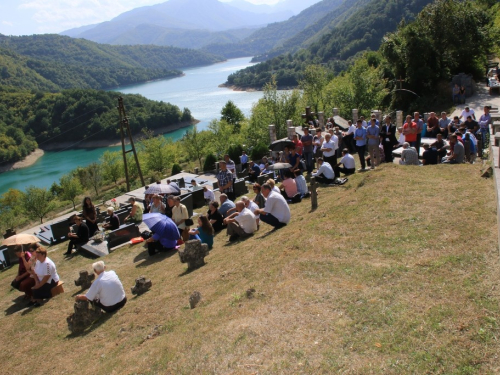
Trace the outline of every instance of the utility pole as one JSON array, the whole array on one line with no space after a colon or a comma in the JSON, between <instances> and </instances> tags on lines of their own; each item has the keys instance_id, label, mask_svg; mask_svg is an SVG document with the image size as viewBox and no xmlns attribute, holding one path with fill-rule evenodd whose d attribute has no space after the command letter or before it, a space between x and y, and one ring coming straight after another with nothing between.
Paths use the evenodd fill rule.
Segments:
<instances>
[{"instance_id":1,"label":"utility pole","mask_svg":"<svg viewBox=\"0 0 500 375\"><path fill-rule=\"evenodd\" d=\"M141 180L142 186L146 186L144 180L140 166L133 139L130 128L128 119L126 115L122 97L119 97L118 102L118 108L120 120L121 139L122 147L122 151L124 166L127 187L127 191L130 191L130 184L126 154L130 152L133 152L139 175ZM125 136L127 136L130 142L131 149L127 150L125 148Z\"/></svg>"}]
</instances>

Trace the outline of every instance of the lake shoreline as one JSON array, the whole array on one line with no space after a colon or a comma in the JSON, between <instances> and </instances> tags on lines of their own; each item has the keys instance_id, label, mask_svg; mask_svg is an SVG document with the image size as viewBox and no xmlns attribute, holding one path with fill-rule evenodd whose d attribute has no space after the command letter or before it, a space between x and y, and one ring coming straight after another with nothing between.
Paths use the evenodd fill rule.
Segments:
<instances>
[{"instance_id":1,"label":"lake shoreline","mask_svg":"<svg viewBox=\"0 0 500 375\"><path fill-rule=\"evenodd\" d=\"M37 160L44 155L44 150L37 148L23 159L19 161L15 162L7 163L3 165L0 166L0 173L9 172L7 171L15 170L28 167L31 166L36 163Z\"/></svg>"},{"instance_id":2,"label":"lake shoreline","mask_svg":"<svg viewBox=\"0 0 500 375\"><path fill-rule=\"evenodd\" d=\"M238 92L260 92L264 91L263 88L247 87L247 88L235 85L221 84L217 86L221 88L225 88ZM281 91L290 90L294 90L298 88L296 87L282 86L284 87L277 87L277 90Z\"/></svg>"},{"instance_id":3,"label":"lake shoreline","mask_svg":"<svg viewBox=\"0 0 500 375\"><path fill-rule=\"evenodd\" d=\"M3 165L0 165L0 174L10 171L29 167L36 163L45 153L45 151L59 151L69 149L93 149L120 146L121 144L121 139L116 139L114 140L105 140L85 141L75 144L72 142L61 142L53 144L44 145L43 148L38 148L23 159L16 162L7 163ZM199 123L199 120L195 120L190 122L185 122L178 124L161 127L153 130L154 135L163 135L181 129L186 128ZM136 137L142 133L139 133L134 135L135 141L139 140Z\"/></svg>"}]
</instances>

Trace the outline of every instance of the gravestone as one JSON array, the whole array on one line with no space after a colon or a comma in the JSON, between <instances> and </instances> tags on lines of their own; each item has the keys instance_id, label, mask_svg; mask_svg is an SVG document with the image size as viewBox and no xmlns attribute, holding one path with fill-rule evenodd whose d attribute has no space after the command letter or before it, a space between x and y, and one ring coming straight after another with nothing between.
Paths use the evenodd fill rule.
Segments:
<instances>
[{"instance_id":1,"label":"gravestone","mask_svg":"<svg viewBox=\"0 0 500 375\"><path fill-rule=\"evenodd\" d=\"M318 113L319 127L323 130L325 130L325 119L324 112L320 112Z\"/></svg>"},{"instance_id":2,"label":"gravestone","mask_svg":"<svg viewBox=\"0 0 500 375\"><path fill-rule=\"evenodd\" d=\"M149 290L152 286L152 281L150 280L146 280L146 276L141 276L135 280L135 286L131 288L131 291L133 295L141 295Z\"/></svg>"},{"instance_id":3,"label":"gravestone","mask_svg":"<svg viewBox=\"0 0 500 375\"><path fill-rule=\"evenodd\" d=\"M333 108L332 112L333 116L333 117L338 116L339 116L339 108Z\"/></svg>"},{"instance_id":4,"label":"gravestone","mask_svg":"<svg viewBox=\"0 0 500 375\"><path fill-rule=\"evenodd\" d=\"M92 283L92 282L95 278L95 274L93 272L90 276L87 271L80 271L78 280L74 280L75 284L75 286L80 286L82 290L89 289Z\"/></svg>"},{"instance_id":5,"label":"gravestone","mask_svg":"<svg viewBox=\"0 0 500 375\"><path fill-rule=\"evenodd\" d=\"M396 114L396 127L399 128L403 126L403 111L397 111Z\"/></svg>"},{"instance_id":6,"label":"gravestone","mask_svg":"<svg viewBox=\"0 0 500 375\"><path fill-rule=\"evenodd\" d=\"M276 126L272 124L268 126L270 127L269 128L270 142L271 143L275 142L277 140L276 127Z\"/></svg>"},{"instance_id":7,"label":"gravestone","mask_svg":"<svg viewBox=\"0 0 500 375\"><path fill-rule=\"evenodd\" d=\"M358 109L352 109L352 120L353 124L356 124L358 119Z\"/></svg>"},{"instance_id":8,"label":"gravestone","mask_svg":"<svg viewBox=\"0 0 500 375\"><path fill-rule=\"evenodd\" d=\"M293 140L293 136L295 135L296 131L294 125L293 127L293 122L292 120L288 120L286 121L287 129L287 137L289 140Z\"/></svg>"},{"instance_id":9,"label":"gravestone","mask_svg":"<svg viewBox=\"0 0 500 375\"><path fill-rule=\"evenodd\" d=\"M76 301L74 305L74 313L67 318L68 328L72 333L81 333L87 328L95 321L101 317L103 313L101 309L95 305L88 301Z\"/></svg>"},{"instance_id":10,"label":"gravestone","mask_svg":"<svg viewBox=\"0 0 500 375\"><path fill-rule=\"evenodd\" d=\"M314 123L314 116L317 115L313 112L312 112L310 107L306 107L305 109L305 113L300 116L305 120L305 122L307 125L309 121L313 121Z\"/></svg>"},{"instance_id":11,"label":"gravestone","mask_svg":"<svg viewBox=\"0 0 500 375\"><path fill-rule=\"evenodd\" d=\"M185 246L183 250L179 250L179 255L181 263L188 263L188 271L196 269L204 265L205 263L204 259L209 253L208 245L197 240L190 240L185 243Z\"/></svg>"},{"instance_id":12,"label":"gravestone","mask_svg":"<svg viewBox=\"0 0 500 375\"><path fill-rule=\"evenodd\" d=\"M109 233L107 239L107 244L108 250L112 248L123 244L129 241L133 238L140 236L140 232L138 226L133 223L127 224L122 225L117 229Z\"/></svg>"},{"instance_id":13,"label":"gravestone","mask_svg":"<svg viewBox=\"0 0 500 375\"><path fill-rule=\"evenodd\" d=\"M195 291L190 295L189 300L190 308L193 309L195 308L201 299L201 293L197 291Z\"/></svg>"}]
</instances>

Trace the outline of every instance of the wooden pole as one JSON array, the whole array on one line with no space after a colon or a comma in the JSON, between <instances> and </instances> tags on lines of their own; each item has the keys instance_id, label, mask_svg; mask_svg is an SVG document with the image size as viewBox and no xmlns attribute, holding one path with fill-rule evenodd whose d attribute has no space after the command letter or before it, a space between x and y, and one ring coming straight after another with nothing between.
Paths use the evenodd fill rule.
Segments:
<instances>
[{"instance_id":1,"label":"wooden pole","mask_svg":"<svg viewBox=\"0 0 500 375\"><path fill-rule=\"evenodd\" d=\"M311 200L311 207L313 210L317 208L318 207L317 196L316 184L315 177L311 177L310 182Z\"/></svg>"}]
</instances>

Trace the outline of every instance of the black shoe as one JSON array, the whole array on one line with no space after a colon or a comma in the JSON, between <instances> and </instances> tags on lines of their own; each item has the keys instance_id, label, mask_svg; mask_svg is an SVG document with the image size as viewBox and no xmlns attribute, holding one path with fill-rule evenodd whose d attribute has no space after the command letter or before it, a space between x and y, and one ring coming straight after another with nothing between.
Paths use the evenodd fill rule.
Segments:
<instances>
[{"instance_id":1,"label":"black shoe","mask_svg":"<svg viewBox=\"0 0 500 375\"><path fill-rule=\"evenodd\" d=\"M34 301L30 301L28 304L28 306L34 306L36 302Z\"/></svg>"},{"instance_id":2,"label":"black shoe","mask_svg":"<svg viewBox=\"0 0 500 375\"><path fill-rule=\"evenodd\" d=\"M236 234L234 234L230 236L229 240L230 242L234 242L238 240L239 238L240 237Z\"/></svg>"},{"instance_id":3,"label":"black shoe","mask_svg":"<svg viewBox=\"0 0 500 375\"><path fill-rule=\"evenodd\" d=\"M40 307L42 305L38 302L35 302L33 305L34 308Z\"/></svg>"}]
</instances>

